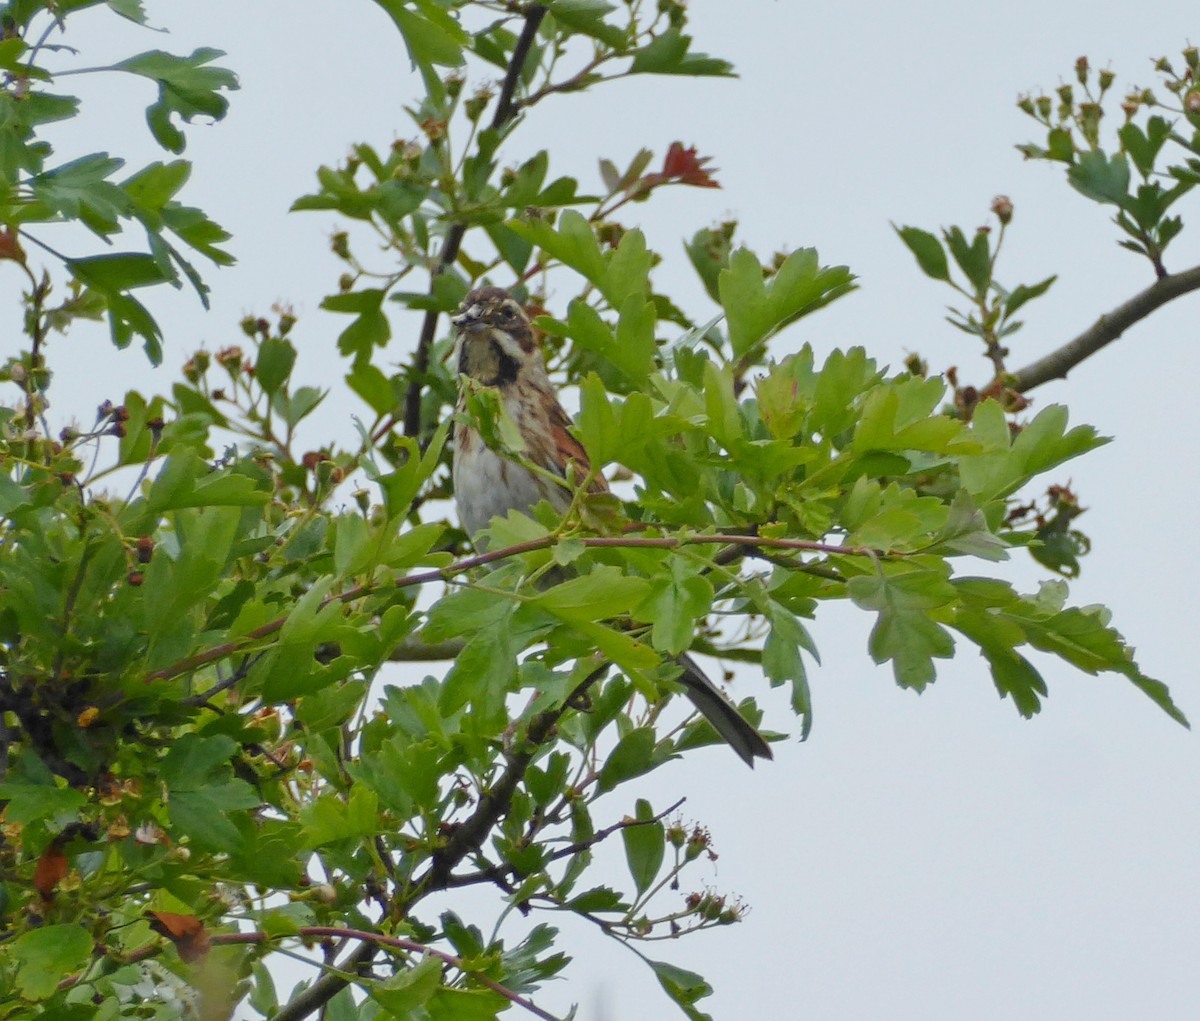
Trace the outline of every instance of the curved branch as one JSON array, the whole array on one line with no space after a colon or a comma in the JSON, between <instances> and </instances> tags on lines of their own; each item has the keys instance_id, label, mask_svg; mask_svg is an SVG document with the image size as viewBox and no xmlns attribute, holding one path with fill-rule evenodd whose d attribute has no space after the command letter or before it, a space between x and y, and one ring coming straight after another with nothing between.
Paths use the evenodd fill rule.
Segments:
<instances>
[{"instance_id":1,"label":"curved branch","mask_svg":"<svg viewBox=\"0 0 1200 1021\"><path fill-rule=\"evenodd\" d=\"M1013 373L1015 381L1009 385L1016 391L1026 392L1051 380L1065 378L1070 370L1122 335L1129 328L1175 298L1200 288L1200 265L1182 272L1161 277L1148 287L1110 312L1101 316L1092 326L1053 352Z\"/></svg>"},{"instance_id":2,"label":"curved branch","mask_svg":"<svg viewBox=\"0 0 1200 1021\"><path fill-rule=\"evenodd\" d=\"M717 533L679 536L585 536L577 541L587 548L643 548L678 549L694 545L730 545L749 550L761 548L824 553L834 555L899 558L909 555L899 551L876 550L863 546L845 546L805 540L734 534ZM347 603L390 587L399 589L444 581L480 566L554 546L559 540L557 536L550 534L541 537L461 559L443 567L412 573L380 585L359 585L326 598L320 605L320 610L334 602ZM145 683L169 679L215 662L237 653L250 651L256 643L271 637L281 631L288 618L284 616L268 622L238 638L177 661L173 664L147 674L143 679Z\"/></svg>"},{"instance_id":3,"label":"curved branch","mask_svg":"<svg viewBox=\"0 0 1200 1021\"><path fill-rule=\"evenodd\" d=\"M520 80L520 75L546 11L540 4L532 4L526 12L524 26L513 51L491 125L493 130L500 128L515 116L518 108L514 101L514 94ZM430 350L434 341L439 313L436 309L431 309L425 314L415 353L412 375L405 394L403 420L405 436L416 437L420 431L421 398L424 387L424 377L428 370ZM465 224L456 221L449 227L431 279L431 294L434 280L456 260L466 229ZM395 421L393 416L372 438L377 440L387 433Z\"/></svg>"}]
</instances>

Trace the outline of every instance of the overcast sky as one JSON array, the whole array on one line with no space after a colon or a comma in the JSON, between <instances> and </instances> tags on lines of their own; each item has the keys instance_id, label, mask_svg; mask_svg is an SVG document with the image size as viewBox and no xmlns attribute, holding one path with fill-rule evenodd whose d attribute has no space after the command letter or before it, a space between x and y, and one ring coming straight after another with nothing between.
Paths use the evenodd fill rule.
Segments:
<instances>
[{"instance_id":1,"label":"overcast sky","mask_svg":"<svg viewBox=\"0 0 1200 1021\"><path fill-rule=\"evenodd\" d=\"M1051 693L1042 715L1028 723L996 695L982 661L965 649L924 696L902 691L866 657L867 616L841 606L824 610L812 628L824 662L810 674L817 713L810 741L777 748L777 760L749 774L726 750L712 749L656 775L643 791L659 807L686 793L685 813L710 825L721 858L709 880L754 906L745 925L650 949L653 955L703 972L717 991L700 1005L718 1018L893 1019L1195 1019L1200 998L1200 841L1197 742L1127 683L1043 663ZM996 193L1011 195L1016 211L999 277L1009 285L1061 274L1013 344L1015 365L1047 352L1152 281L1148 266L1118 248L1106 212L1069 190L1054 167L1023 163L1013 146L1037 134L1014 104L1019 91L1055 88L1081 54L1118 72L1118 87L1154 83L1151 57L1177 53L1198 29L1187 4L1015 0L1003 6L929 1L838 5L692 2L695 47L733 60L739 80L638 79L543 105L516 135L507 162L549 145L553 169L596 185L595 161L681 140L714 157L723 190L675 189L626 213L666 258L658 283L702 319L709 307L681 253L680 239L730 215L759 252L810 245L859 274L862 289L787 335L822 352L856 344L895 367L910 351L983 382L986 363L943 318L947 294L921 276L888 224L978 226ZM341 269L326 249L334 219L285 211L355 141L384 145L413 133L400 107L418 94L401 41L388 18L368 0L213 0L185 5L147 0L152 23L171 29L164 37L93 15L78 18L83 65L152 48L220 47L242 80L227 121L188 132L194 176L186 196L235 233L236 269L210 273L214 311L204 314L189 294L153 302L165 325L167 367L152 375L136 349L115 356L101 332L78 331L58 346L54 413L60 422L136 385L165 389L192 349L238 342L237 320L284 300L298 310L299 376L322 381L341 375L332 347L345 319L317 310ZM1107 603L1148 673L1169 683L1183 710L1200 719L1195 661L1197 548L1194 523L1200 490L1194 443L1200 295L1160 312L1064 382L1036 391L1037 406L1060 400L1115 442L1066 470L1089 512L1078 522L1095 543L1072 600ZM581 925L569 928L573 970L538 1001L559 1014L577 1000L587 1021L672 1015L673 1009L638 962ZM156 156L140 117L150 89L137 81L100 89L72 79L90 100L84 122L58 132L63 158L106 147L138 164ZM1200 210L1193 196L1167 263L1175 270L1200 262ZM1027 590L1046 574L1018 555L1007 574ZM766 694L770 726L790 728L784 697ZM396 322L395 361L412 349L412 327ZM331 406L324 421L348 432L349 403ZM756 691L757 678L741 675L737 694Z\"/></svg>"}]
</instances>

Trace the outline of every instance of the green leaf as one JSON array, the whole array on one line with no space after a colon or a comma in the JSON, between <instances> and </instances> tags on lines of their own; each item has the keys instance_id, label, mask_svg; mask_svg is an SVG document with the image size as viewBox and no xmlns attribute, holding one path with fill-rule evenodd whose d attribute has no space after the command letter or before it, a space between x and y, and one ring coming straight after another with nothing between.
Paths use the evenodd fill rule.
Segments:
<instances>
[{"instance_id":1,"label":"green leaf","mask_svg":"<svg viewBox=\"0 0 1200 1021\"><path fill-rule=\"evenodd\" d=\"M367 985L368 994L387 1011L389 1016L398 1019L414 1018L425 1015L424 1007L442 984L442 964L433 956L424 956L413 966L399 968L388 978L381 982L372 982Z\"/></svg>"},{"instance_id":2,"label":"green leaf","mask_svg":"<svg viewBox=\"0 0 1200 1021\"><path fill-rule=\"evenodd\" d=\"M598 794L611 791L621 784L652 769L656 764L654 753L655 747L655 736L653 728L641 727L630 731L623 736L600 770L597 785Z\"/></svg>"},{"instance_id":3,"label":"green leaf","mask_svg":"<svg viewBox=\"0 0 1200 1021\"><path fill-rule=\"evenodd\" d=\"M658 875L665 857L665 828L660 821L655 820L653 811L648 801L638 798L633 819L628 821L622 830L626 859L638 896L644 894L654 882Z\"/></svg>"},{"instance_id":4,"label":"green leaf","mask_svg":"<svg viewBox=\"0 0 1200 1021\"><path fill-rule=\"evenodd\" d=\"M1018 285L1004 298L1004 311L1001 322L1006 321L1016 313L1025 303L1046 293L1050 287L1057 279L1057 275L1053 275L1040 282L1030 286Z\"/></svg>"},{"instance_id":5,"label":"green leaf","mask_svg":"<svg viewBox=\"0 0 1200 1021\"><path fill-rule=\"evenodd\" d=\"M356 314L356 319L342 332L337 341L339 352L347 356L353 356L355 366L366 362L376 346L383 347L391 337L390 324L381 307L386 293L381 289L365 289L329 296L321 302L321 308L331 311Z\"/></svg>"},{"instance_id":6,"label":"green leaf","mask_svg":"<svg viewBox=\"0 0 1200 1021\"><path fill-rule=\"evenodd\" d=\"M651 641L654 648L673 656L689 648L695 636L697 620L707 614L712 606L714 592L711 582L700 573L701 566L674 556L669 562L670 574L654 577L650 583L650 592L644 600L633 608L635 619L652 621Z\"/></svg>"},{"instance_id":7,"label":"green leaf","mask_svg":"<svg viewBox=\"0 0 1200 1021\"><path fill-rule=\"evenodd\" d=\"M949 282L950 276L946 253L941 244L933 234L914 227L896 227L893 223L893 228L914 256L923 272L931 278Z\"/></svg>"},{"instance_id":8,"label":"green leaf","mask_svg":"<svg viewBox=\"0 0 1200 1021\"><path fill-rule=\"evenodd\" d=\"M967 492L960 490L954 496L946 522L933 537L935 543L928 550L946 555L969 555L992 561L1004 560L1008 558L1006 543L989 528L984 514L976 506Z\"/></svg>"},{"instance_id":9,"label":"green leaf","mask_svg":"<svg viewBox=\"0 0 1200 1021\"><path fill-rule=\"evenodd\" d=\"M134 23L142 25L146 25L146 16L142 0L105 0L107 6L119 15Z\"/></svg>"},{"instance_id":10,"label":"green leaf","mask_svg":"<svg viewBox=\"0 0 1200 1021\"><path fill-rule=\"evenodd\" d=\"M1102 204L1124 205L1128 197L1130 178L1129 164L1124 154L1116 153L1110 157L1101 150L1090 150L1080 154L1078 159L1067 171L1068 180L1073 187L1086 197Z\"/></svg>"},{"instance_id":11,"label":"green leaf","mask_svg":"<svg viewBox=\"0 0 1200 1021\"><path fill-rule=\"evenodd\" d=\"M690 51L692 37L681 33L677 28L671 27L657 36L644 46L634 51L630 73L678 74L700 76L733 76L733 66L727 61L704 54Z\"/></svg>"},{"instance_id":12,"label":"green leaf","mask_svg":"<svg viewBox=\"0 0 1200 1021\"><path fill-rule=\"evenodd\" d=\"M107 295L135 288L154 285L171 279L153 256L139 253L114 253L97 256L67 260L66 266L79 281Z\"/></svg>"},{"instance_id":13,"label":"green leaf","mask_svg":"<svg viewBox=\"0 0 1200 1021\"><path fill-rule=\"evenodd\" d=\"M773 687L790 681L792 709L802 718L801 740L807 738L812 724L812 700L806 672L800 650L806 650L819 662L817 650L807 630L794 614L772 599L768 604L768 617L771 629L764 643L762 655L762 669Z\"/></svg>"},{"instance_id":14,"label":"green leaf","mask_svg":"<svg viewBox=\"0 0 1200 1021\"><path fill-rule=\"evenodd\" d=\"M514 233L541 248L549 255L582 274L587 279L598 287L603 287L606 277L607 263L595 238L592 227L583 215L576 211L568 209L563 211L559 218L557 229L543 220L511 220L507 225Z\"/></svg>"},{"instance_id":15,"label":"green leaf","mask_svg":"<svg viewBox=\"0 0 1200 1021\"><path fill-rule=\"evenodd\" d=\"M168 787L191 790L204 786L212 773L229 762L238 746L234 740L226 735L201 736L193 733L183 735L172 744L160 765L162 780Z\"/></svg>"},{"instance_id":16,"label":"green leaf","mask_svg":"<svg viewBox=\"0 0 1200 1021\"><path fill-rule=\"evenodd\" d=\"M16 938L9 952L17 967L15 980L16 990L27 1000L43 1000L52 996L63 979L83 970L90 960L93 944L92 936L80 925L59 924L28 930Z\"/></svg>"},{"instance_id":17,"label":"green leaf","mask_svg":"<svg viewBox=\"0 0 1200 1021\"><path fill-rule=\"evenodd\" d=\"M458 66L463 63L462 47L469 41L469 37L456 20L441 5L429 0L375 0L388 14L401 32L413 64L422 69L431 65Z\"/></svg>"},{"instance_id":18,"label":"green leaf","mask_svg":"<svg viewBox=\"0 0 1200 1021\"><path fill-rule=\"evenodd\" d=\"M48 209L66 219L79 220L102 238L117 231L119 218L129 214L129 201L125 191L107 179L124 165L124 161L102 152L85 156L38 175L30 180L29 185L36 199Z\"/></svg>"},{"instance_id":19,"label":"green leaf","mask_svg":"<svg viewBox=\"0 0 1200 1021\"><path fill-rule=\"evenodd\" d=\"M255 379L264 392L271 395L287 382L291 374L296 358L296 351L291 342L284 338L269 337L260 343L255 364Z\"/></svg>"},{"instance_id":20,"label":"green leaf","mask_svg":"<svg viewBox=\"0 0 1200 1021\"><path fill-rule=\"evenodd\" d=\"M605 21L603 16L616 8L605 0L545 0L545 5L563 26L567 29L599 40L618 52L623 52L629 43L627 31Z\"/></svg>"},{"instance_id":21,"label":"green leaf","mask_svg":"<svg viewBox=\"0 0 1200 1021\"><path fill-rule=\"evenodd\" d=\"M714 229L701 229L685 245L685 250L692 265L701 279L707 293L714 302L720 302L719 289L719 278L721 273L729 264L732 251L732 240L736 227L736 222L729 221Z\"/></svg>"},{"instance_id":22,"label":"green leaf","mask_svg":"<svg viewBox=\"0 0 1200 1021\"><path fill-rule=\"evenodd\" d=\"M195 116L204 115L220 121L228 110L228 100L220 92L236 90L239 86L236 75L227 69L210 65L212 61L224 55L223 51L207 48L197 48L189 57L180 57L161 51L150 51L113 65L117 69L152 79L159 85L159 99L147 108L146 115L150 130L159 144L171 152L182 153L187 142L172 118L190 123Z\"/></svg>"},{"instance_id":23,"label":"green leaf","mask_svg":"<svg viewBox=\"0 0 1200 1021\"><path fill-rule=\"evenodd\" d=\"M876 611L878 618L869 638L869 652L876 663L892 662L896 681L902 687L911 687L920 691L935 678L934 658L951 658L955 643L943 626L931 619L930 612L955 601L955 589L937 571L917 571L892 575L876 574L851 578L846 589L853 602L861 608Z\"/></svg>"},{"instance_id":24,"label":"green leaf","mask_svg":"<svg viewBox=\"0 0 1200 1021\"><path fill-rule=\"evenodd\" d=\"M752 252L743 248L733 252L729 266L718 275L718 290L729 327L729 338L734 355L739 358L746 356L778 329L823 306L852 289L854 279L846 267L820 267L815 249L800 249L790 254L769 281L764 281L762 267Z\"/></svg>"},{"instance_id":25,"label":"green leaf","mask_svg":"<svg viewBox=\"0 0 1200 1021\"><path fill-rule=\"evenodd\" d=\"M961 229L955 225L942 233L951 254L972 285L977 296L985 293L991 281L991 267L992 257L988 242L988 231L981 229L977 230L971 242L968 243Z\"/></svg>"},{"instance_id":26,"label":"green leaf","mask_svg":"<svg viewBox=\"0 0 1200 1021\"><path fill-rule=\"evenodd\" d=\"M645 958L646 962L650 965L663 989L691 1021L712 1021L711 1016L695 1008L695 1002L712 994L712 988L700 975L667 962L656 961Z\"/></svg>"}]
</instances>

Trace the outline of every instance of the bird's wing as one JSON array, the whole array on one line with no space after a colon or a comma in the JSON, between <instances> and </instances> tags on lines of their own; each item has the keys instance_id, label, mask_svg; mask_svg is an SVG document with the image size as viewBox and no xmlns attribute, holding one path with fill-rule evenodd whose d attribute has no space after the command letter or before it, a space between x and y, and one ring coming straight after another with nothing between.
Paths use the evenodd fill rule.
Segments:
<instances>
[{"instance_id":1,"label":"bird's wing","mask_svg":"<svg viewBox=\"0 0 1200 1021\"><path fill-rule=\"evenodd\" d=\"M549 408L547 414L547 425L552 445L549 468L565 476L566 465L573 462L576 466L576 482L580 481L591 469L591 460L582 444L569 431L573 423L556 399ZM603 475L597 473L589 488L589 492L598 493L609 492L609 487Z\"/></svg>"}]
</instances>

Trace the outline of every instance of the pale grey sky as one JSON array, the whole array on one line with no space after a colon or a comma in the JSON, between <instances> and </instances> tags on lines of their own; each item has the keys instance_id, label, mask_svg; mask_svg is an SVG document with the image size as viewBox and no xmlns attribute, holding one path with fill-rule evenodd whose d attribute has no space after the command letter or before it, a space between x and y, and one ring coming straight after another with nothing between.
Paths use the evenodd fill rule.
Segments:
<instances>
[{"instance_id":1,"label":"pale grey sky","mask_svg":"<svg viewBox=\"0 0 1200 1021\"><path fill-rule=\"evenodd\" d=\"M810 673L817 713L808 744L789 743L752 775L720 748L664 771L643 786L656 806L687 793L686 814L710 825L721 858L711 880L754 905L745 925L649 950L705 974L717 992L699 1005L717 1018L894 1019L1195 1019L1200 1001L1200 839L1197 741L1126 683L1046 664L1050 695L1042 715L1028 723L996 695L981 659L965 650L922 697L898 689L866 656L867 617L843 606L824 610L812 628L824 662ZM1151 281L1148 267L1118 248L1106 213L1070 190L1051 166L1023 163L1012 145L1035 138L1035 125L1014 108L1018 91L1055 88L1081 54L1118 72L1118 86L1153 83L1150 58L1177 54L1197 27L1185 4L1014 0L1002 7L931 1L834 5L692 2L696 48L732 59L740 80L635 79L536 109L505 155L510 162L549 144L553 170L595 181L595 160L682 140L713 156L723 191L676 189L627 213L666 258L660 288L707 308L679 247L680 238L731 214L742 221L741 238L760 251L814 244L825 262L849 264L863 288L787 335L822 352L858 343L893 366L910 350L983 381L985 362L942 318L948 295L921 276L888 224L977 226L996 193L1008 193L1017 207L999 277L1010 284L1061 274L1013 344L1016 364L1046 352ZM117 397L128 383L164 387L193 348L236 342L238 319L282 299L298 308L299 375L324 381L341 375L332 345L345 320L316 309L341 270L325 246L333 219L285 212L313 184L317 164L336 162L358 140L381 145L413 133L400 107L417 93L393 25L369 0L213 0L193 5L148 1L151 20L170 29L168 37L122 28L97 15L83 62L149 49L224 48L243 85L224 124L191 129L187 156L197 163L188 196L234 233L238 268L210 275L214 311L204 315L189 294L152 301L166 328L167 368L151 375L137 350L115 356L101 335L81 331L59 345L55 415ZM1061 383L1036 391L1038 406L1057 400L1116 441L1066 470L1089 511L1079 523L1095 542L1072 600L1107 603L1148 673L1169 683L1183 710L1200 719L1195 657L1197 551L1193 522L1200 501L1192 391L1200 370L1197 296L1166 309ZM556 1013L578 1000L588 1021L674 1016L646 968L581 925L567 927L574 966L538 1000ZM136 161L156 157L140 119L148 89L136 81L102 93L81 125L59 131L64 157L108 146ZM1169 253L1174 270L1200 261L1200 200L1182 205L1188 228ZM1020 555L1006 571L1028 589L1046 574ZM764 697L772 726L791 724L780 693ZM396 321L396 359L410 350L412 329ZM345 429L348 406L332 404L324 420ZM758 683L743 674L739 694Z\"/></svg>"}]
</instances>

